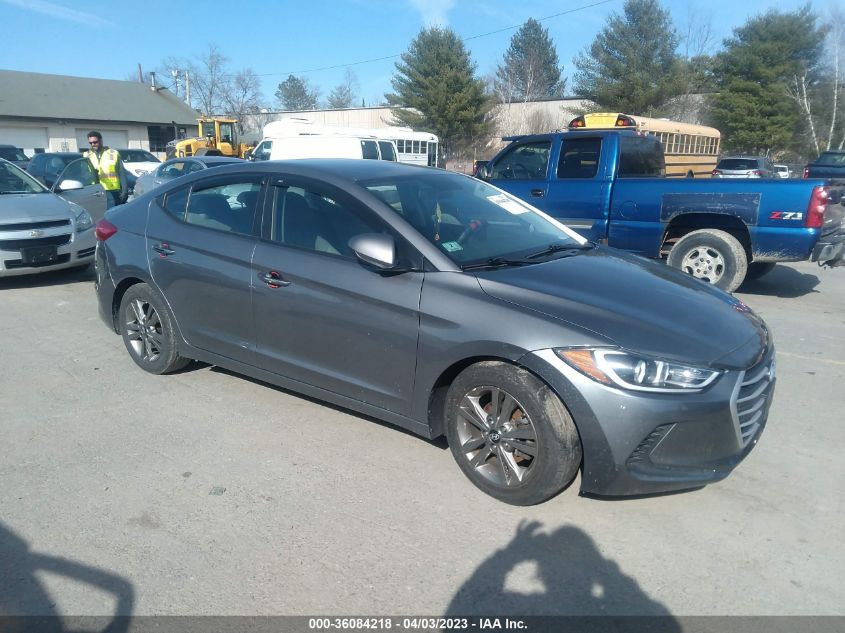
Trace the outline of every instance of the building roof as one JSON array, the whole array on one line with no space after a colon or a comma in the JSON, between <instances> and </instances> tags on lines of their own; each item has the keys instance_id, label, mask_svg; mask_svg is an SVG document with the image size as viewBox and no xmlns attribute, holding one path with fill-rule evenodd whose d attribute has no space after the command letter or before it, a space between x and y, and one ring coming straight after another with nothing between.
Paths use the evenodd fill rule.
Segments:
<instances>
[{"instance_id":1,"label":"building roof","mask_svg":"<svg viewBox=\"0 0 845 633\"><path fill-rule=\"evenodd\" d=\"M178 125L196 124L198 113L166 89L153 90L149 85L137 82L76 77L4 70L0 70L0 116L76 120L131 122L165 125L175 121Z\"/></svg>"}]
</instances>

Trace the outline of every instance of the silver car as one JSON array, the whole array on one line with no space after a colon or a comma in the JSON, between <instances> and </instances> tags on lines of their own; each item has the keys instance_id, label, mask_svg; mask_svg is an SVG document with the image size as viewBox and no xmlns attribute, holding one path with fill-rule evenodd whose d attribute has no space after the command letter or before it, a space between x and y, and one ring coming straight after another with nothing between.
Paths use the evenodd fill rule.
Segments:
<instances>
[{"instance_id":1,"label":"silver car","mask_svg":"<svg viewBox=\"0 0 845 633\"><path fill-rule=\"evenodd\" d=\"M100 218L105 211L105 198L88 161L83 159L69 165L52 191L19 168L0 158L0 277L20 275L70 268L85 268L93 261L95 247L94 222L91 212L81 205L86 203ZM100 196L96 195L98 187Z\"/></svg>"},{"instance_id":2,"label":"silver car","mask_svg":"<svg viewBox=\"0 0 845 633\"><path fill-rule=\"evenodd\" d=\"M176 178L189 174L199 172L206 169L233 163L244 162L239 158L219 156L211 156L205 155L201 156L176 158L166 161L153 170L139 175L134 187L134 197L140 196L159 186Z\"/></svg>"},{"instance_id":3,"label":"silver car","mask_svg":"<svg viewBox=\"0 0 845 633\"><path fill-rule=\"evenodd\" d=\"M720 159L712 173L712 178L776 178L774 165L771 160L765 157L740 157L727 157Z\"/></svg>"}]
</instances>

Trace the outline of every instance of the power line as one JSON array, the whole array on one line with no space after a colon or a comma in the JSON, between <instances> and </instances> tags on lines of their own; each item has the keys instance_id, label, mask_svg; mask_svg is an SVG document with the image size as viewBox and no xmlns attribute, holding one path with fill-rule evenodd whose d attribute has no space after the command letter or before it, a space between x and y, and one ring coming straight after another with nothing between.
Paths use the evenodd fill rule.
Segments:
<instances>
[{"instance_id":1,"label":"power line","mask_svg":"<svg viewBox=\"0 0 845 633\"><path fill-rule=\"evenodd\" d=\"M262 77L289 75L299 75L360 65L393 59L400 57L402 53L382 57L310 69L305 70L291 71L258 74L255 76ZM562 16L617 1L615 0L602 0L571 9L537 19L538 23ZM465 42L520 28L522 24L506 27L493 31L464 38L460 41Z\"/></svg>"}]
</instances>

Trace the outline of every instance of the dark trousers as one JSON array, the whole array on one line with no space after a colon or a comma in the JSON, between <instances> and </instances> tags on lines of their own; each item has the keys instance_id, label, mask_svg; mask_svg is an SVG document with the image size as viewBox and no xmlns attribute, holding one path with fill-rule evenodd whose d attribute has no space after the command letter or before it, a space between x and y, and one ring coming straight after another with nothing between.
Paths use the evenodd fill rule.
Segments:
<instances>
[{"instance_id":1,"label":"dark trousers","mask_svg":"<svg viewBox=\"0 0 845 633\"><path fill-rule=\"evenodd\" d=\"M106 190L107 200L107 208L111 208L121 203L121 190Z\"/></svg>"}]
</instances>

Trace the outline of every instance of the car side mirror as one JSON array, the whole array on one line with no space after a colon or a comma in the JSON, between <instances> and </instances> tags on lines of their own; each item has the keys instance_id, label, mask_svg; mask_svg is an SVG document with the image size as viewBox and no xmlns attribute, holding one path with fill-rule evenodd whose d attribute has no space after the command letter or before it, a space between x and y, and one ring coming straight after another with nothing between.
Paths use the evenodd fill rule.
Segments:
<instances>
[{"instance_id":1,"label":"car side mirror","mask_svg":"<svg viewBox=\"0 0 845 633\"><path fill-rule=\"evenodd\" d=\"M354 236L350 239L348 245L359 259L363 262L383 270L387 270L395 267L396 263L395 241L392 236L379 233L371 233Z\"/></svg>"},{"instance_id":2,"label":"car side mirror","mask_svg":"<svg viewBox=\"0 0 845 633\"><path fill-rule=\"evenodd\" d=\"M70 179L66 179L58 182L54 185L54 192L58 193L59 192L78 190L83 189L84 187L83 183L77 180Z\"/></svg>"}]
</instances>

